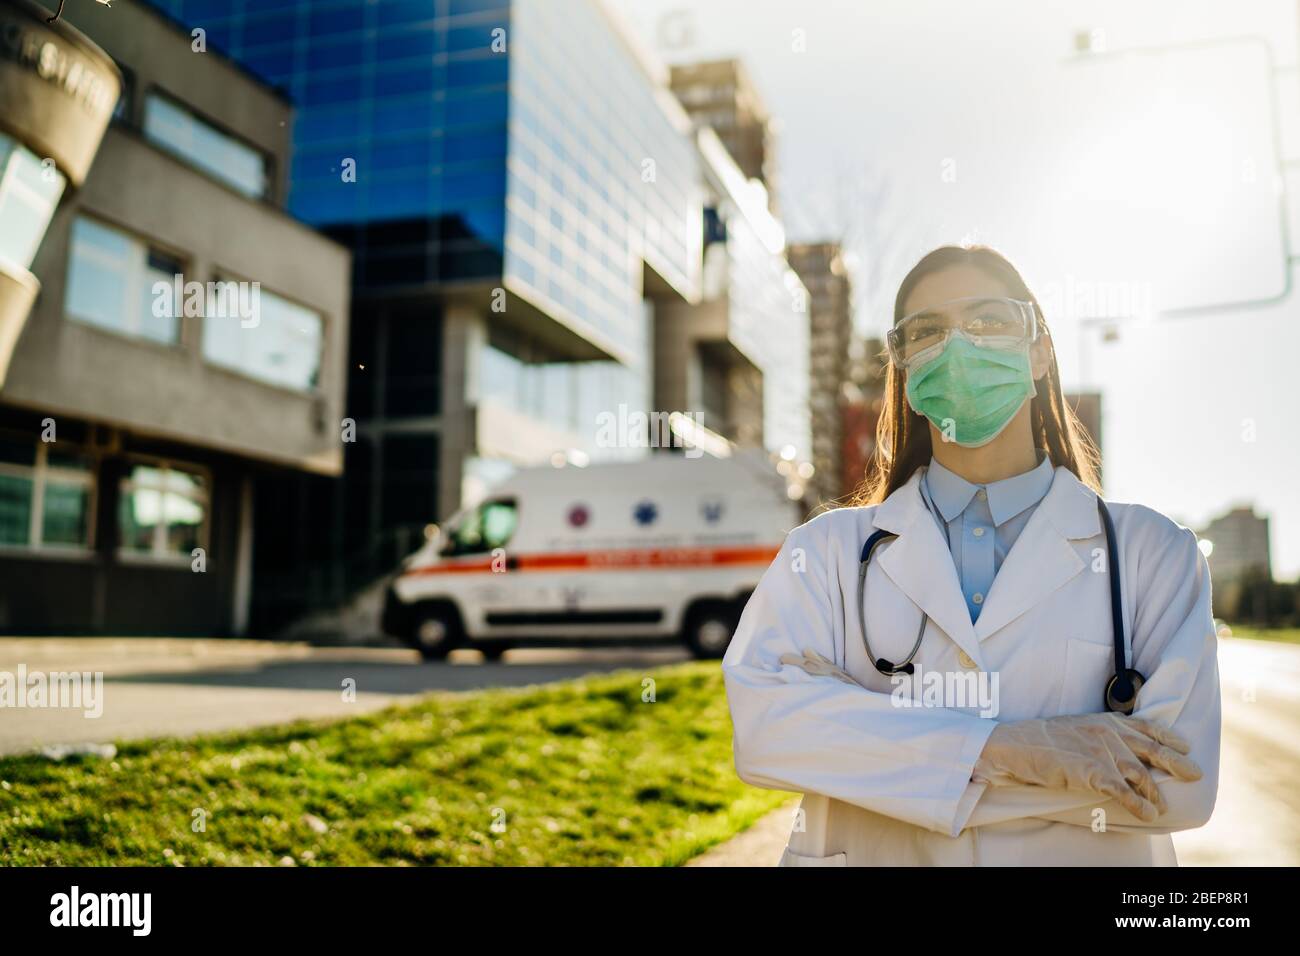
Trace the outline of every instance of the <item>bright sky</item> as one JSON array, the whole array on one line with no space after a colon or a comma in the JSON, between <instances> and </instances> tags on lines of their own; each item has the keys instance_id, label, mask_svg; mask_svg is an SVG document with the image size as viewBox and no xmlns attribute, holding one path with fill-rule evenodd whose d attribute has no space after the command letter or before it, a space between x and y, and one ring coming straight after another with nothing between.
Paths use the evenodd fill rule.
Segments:
<instances>
[{"instance_id":1,"label":"bright sky","mask_svg":"<svg viewBox=\"0 0 1300 956\"><path fill-rule=\"evenodd\" d=\"M1092 2L1087 4L1017 0L975 4L953 0L707 0L610 0L663 62L739 55L779 125L779 200L791 239L844 238L855 258L860 331L877 334L887 326L896 286L911 263L935 245L969 238L996 246L1017 264L1048 312L1067 390L1089 385L1102 391L1108 497L1143 502L1195 528L1238 503L1270 517L1274 576L1290 580L1300 572L1300 293L1287 294L1286 233L1300 247L1300 78L1296 70L1297 6L1294 0ZM1106 55L1079 57L1075 34L1091 30ZM1119 316L1118 338L1104 342L1101 328L1081 316ZM1168 309L1220 305L1208 314L1170 316ZM1172 46L1176 50L1125 55L1121 51ZM1278 154L1297 164L1283 177Z\"/></svg>"}]
</instances>

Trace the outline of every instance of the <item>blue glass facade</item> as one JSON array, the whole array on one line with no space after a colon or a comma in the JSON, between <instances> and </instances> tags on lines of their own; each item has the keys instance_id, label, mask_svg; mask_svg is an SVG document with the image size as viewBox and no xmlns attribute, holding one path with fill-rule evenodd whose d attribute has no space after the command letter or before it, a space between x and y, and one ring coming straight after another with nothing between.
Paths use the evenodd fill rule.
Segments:
<instances>
[{"instance_id":1,"label":"blue glass facade","mask_svg":"<svg viewBox=\"0 0 1300 956\"><path fill-rule=\"evenodd\" d=\"M510 29L510 0L385 0L376 4L351 0L152 0L153 5L189 28L204 28L208 45L226 53L266 81L285 90L297 109L288 207L294 215L329 232L354 249L357 290L500 276L504 251L509 58L501 43ZM348 159L355 162L355 182L345 181Z\"/></svg>"}]
</instances>

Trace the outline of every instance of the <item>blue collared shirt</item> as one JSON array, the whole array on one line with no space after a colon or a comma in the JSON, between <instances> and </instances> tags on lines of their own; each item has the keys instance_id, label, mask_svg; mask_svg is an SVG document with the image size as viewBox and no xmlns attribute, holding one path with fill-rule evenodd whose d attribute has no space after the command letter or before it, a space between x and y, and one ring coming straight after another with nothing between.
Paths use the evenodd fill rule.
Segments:
<instances>
[{"instance_id":1,"label":"blue collared shirt","mask_svg":"<svg viewBox=\"0 0 1300 956\"><path fill-rule=\"evenodd\" d=\"M924 493L946 523L950 550L972 622L976 620L999 568L1038 504L1052 485L1055 470L1049 458L1041 449L1039 465L1025 473L983 485L972 484L932 459L921 485Z\"/></svg>"}]
</instances>

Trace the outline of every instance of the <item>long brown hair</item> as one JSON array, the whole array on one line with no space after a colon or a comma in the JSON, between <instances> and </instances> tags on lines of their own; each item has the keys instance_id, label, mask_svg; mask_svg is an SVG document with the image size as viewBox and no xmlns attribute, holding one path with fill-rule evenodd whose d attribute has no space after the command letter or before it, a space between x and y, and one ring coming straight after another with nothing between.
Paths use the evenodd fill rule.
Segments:
<instances>
[{"instance_id":1,"label":"long brown hair","mask_svg":"<svg viewBox=\"0 0 1300 956\"><path fill-rule=\"evenodd\" d=\"M928 275L958 265L974 266L999 281L1011 297L1031 302L1037 315L1040 336L1044 339L1049 367L1031 404L1031 425L1036 447L1046 448L1054 465L1066 467L1085 484L1100 493L1099 471L1100 454L1075 413L1064 402L1053 343L1041 307L1014 266L996 250L983 245L940 247L925 255L911 270L901 284L895 300L894 323L902 319L905 302L918 283ZM890 364L887 370L883 405L877 427L876 447L863 483L854 497L854 505L880 503L908 480L918 467L929 463L932 452L930 430L926 418L912 410L905 397L905 375Z\"/></svg>"}]
</instances>

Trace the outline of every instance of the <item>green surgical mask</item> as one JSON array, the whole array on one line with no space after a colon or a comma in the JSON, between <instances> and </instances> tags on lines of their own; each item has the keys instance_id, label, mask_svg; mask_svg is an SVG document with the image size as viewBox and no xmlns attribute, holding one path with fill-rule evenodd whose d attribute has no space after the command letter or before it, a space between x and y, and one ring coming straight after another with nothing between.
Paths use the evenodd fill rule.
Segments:
<instances>
[{"instance_id":1,"label":"green surgical mask","mask_svg":"<svg viewBox=\"0 0 1300 956\"><path fill-rule=\"evenodd\" d=\"M953 334L939 355L908 371L906 394L910 406L962 446L978 447L988 443L1005 429L1027 398L1036 394L1027 347L1017 351L1004 351L977 346L959 334Z\"/></svg>"}]
</instances>

